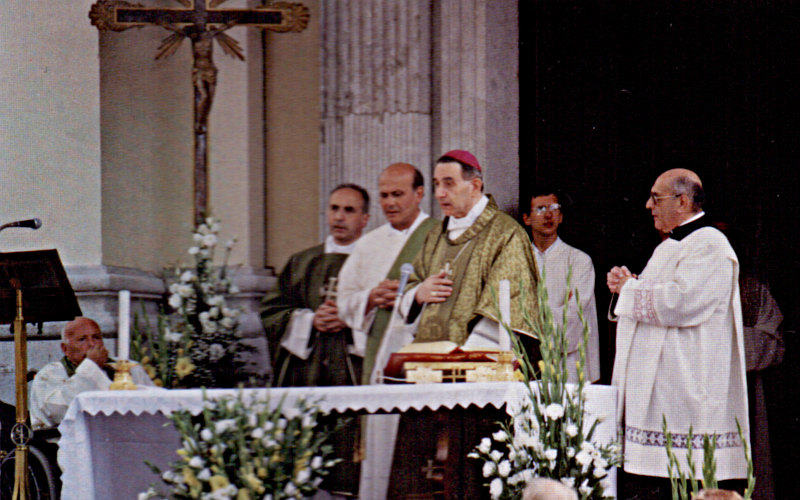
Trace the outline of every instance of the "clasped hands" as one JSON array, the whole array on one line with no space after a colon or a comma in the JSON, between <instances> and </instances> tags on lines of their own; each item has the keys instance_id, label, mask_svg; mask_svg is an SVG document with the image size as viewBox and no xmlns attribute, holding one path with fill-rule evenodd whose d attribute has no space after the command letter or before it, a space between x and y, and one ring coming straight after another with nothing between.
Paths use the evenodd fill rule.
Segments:
<instances>
[{"instance_id":1,"label":"clasped hands","mask_svg":"<svg viewBox=\"0 0 800 500\"><path fill-rule=\"evenodd\" d=\"M630 270L625 266L620 267L615 265L607 274L607 284L610 291L618 294L624 285L629 279L634 278L634 280L637 276L630 272Z\"/></svg>"},{"instance_id":2,"label":"clasped hands","mask_svg":"<svg viewBox=\"0 0 800 500\"><path fill-rule=\"evenodd\" d=\"M312 324L315 330L326 333L334 333L346 328L346 324L338 317L338 308L335 302L331 300L326 300L315 312Z\"/></svg>"}]
</instances>

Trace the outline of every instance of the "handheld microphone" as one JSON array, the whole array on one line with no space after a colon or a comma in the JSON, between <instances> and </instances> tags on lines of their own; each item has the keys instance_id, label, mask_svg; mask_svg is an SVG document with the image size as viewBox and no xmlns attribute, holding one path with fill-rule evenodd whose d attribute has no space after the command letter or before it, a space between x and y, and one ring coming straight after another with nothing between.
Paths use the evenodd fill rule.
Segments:
<instances>
[{"instance_id":1,"label":"handheld microphone","mask_svg":"<svg viewBox=\"0 0 800 500\"><path fill-rule=\"evenodd\" d=\"M25 228L29 228L35 230L41 227L42 225L41 219L36 218L8 223L0 226L0 231L7 228L14 227Z\"/></svg>"},{"instance_id":2,"label":"handheld microphone","mask_svg":"<svg viewBox=\"0 0 800 500\"><path fill-rule=\"evenodd\" d=\"M404 289L407 283L411 273L414 271L413 265L409 263L403 263L400 268L400 275L398 289L398 301L402 297Z\"/></svg>"}]
</instances>

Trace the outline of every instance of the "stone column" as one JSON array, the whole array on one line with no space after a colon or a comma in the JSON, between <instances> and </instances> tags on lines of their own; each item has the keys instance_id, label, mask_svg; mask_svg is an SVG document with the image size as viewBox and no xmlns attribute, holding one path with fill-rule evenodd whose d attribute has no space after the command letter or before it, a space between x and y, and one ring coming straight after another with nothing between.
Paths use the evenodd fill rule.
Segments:
<instances>
[{"instance_id":1,"label":"stone column","mask_svg":"<svg viewBox=\"0 0 800 500\"><path fill-rule=\"evenodd\" d=\"M429 180L434 159L448 149L466 149L474 152L485 167L486 191L493 194L502 209L515 213L518 203L519 153L518 0L414 0L407 2L392 0L349 0L323 2L322 37L322 82L321 213L324 208L324 195L339 182L359 182L375 194L377 173L394 160L415 163ZM425 206L438 214L438 208L429 195ZM370 228L382 222L383 217L373 216ZM324 233L324 220L321 216L321 232Z\"/></svg>"},{"instance_id":2,"label":"stone column","mask_svg":"<svg viewBox=\"0 0 800 500\"><path fill-rule=\"evenodd\" d=\"M320 168L321 235L325 234L324 210L328 192L339 183L352 182L362 185L373 195L370 229L384 222L377 201L377 178L382 169L394 162L408 162L420 168L428 183L431 158L431 0L336 0L323 1L322 18L322 129Z\"/></svg>"},{"instance_id":3,"label":"stone column","mask_svg":"<svg viewBox=\"0 0 800 500\"><path fill-rule=\"evenodd\" d=\"M517 209L519 193L519 157L518 0L442 0L434 2L433 29L433 148L436 156L451 149L465 149L474 153L484 167L485 191L493 195L501 209L514 213Z\"/></svg>"}]
</instances>

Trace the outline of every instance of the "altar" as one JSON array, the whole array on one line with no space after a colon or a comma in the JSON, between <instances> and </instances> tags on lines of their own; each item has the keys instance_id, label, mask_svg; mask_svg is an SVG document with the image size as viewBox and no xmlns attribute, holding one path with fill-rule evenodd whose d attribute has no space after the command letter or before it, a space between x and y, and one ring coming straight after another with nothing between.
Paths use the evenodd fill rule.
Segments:
<instances>
[{"instance_id":1,"label":"altar","mask_svg":"<svg viewBox=\"0 0 800 500\"><path fill-rule=\"evenodd\" d=\"M186 409L195 415L202 411L203 399L202 390L150 390L91 392L81 394L74 400L59 428L61 435L59 461L62 471L62 500L103 500L111 498L134 499L158 479L143 462L147 460L162 468L179 457L174 453L180 445L179 436L166 417L175 410ZM290 408L298 398L317 400L324 411L338 413L355 412L363 414L386 413L401 413L410 410L449 410L469 407L507 409L527 398L526 386L518 382L488 382L484 383L401 385L380 385L349 387L265 389L248 389L244 392L266 392L276 405L285 397L284 408ZM616 436L616 388L609 386L593 385L586 388L587 399L586 408L591 419L601 418L594 435L598 443L610 443ZM235 389L206 390L210 398L237 394ZM374 481L388 481L388 477L378 477Z\"/></svg>"}]
</instances>

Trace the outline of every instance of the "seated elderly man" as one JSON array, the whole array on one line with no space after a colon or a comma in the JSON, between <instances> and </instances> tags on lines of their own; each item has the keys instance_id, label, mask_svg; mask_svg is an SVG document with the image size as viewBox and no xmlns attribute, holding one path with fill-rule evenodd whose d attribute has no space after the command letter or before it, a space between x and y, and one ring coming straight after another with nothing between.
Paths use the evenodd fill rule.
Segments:
<instances>
[{"instance_id":1,"label":"seated elderly man","mask_svg":"<svg viewBox=\"0 0 800 500\"><path fill-rule=\"evenodd\" d=\"M38 372L31 385L30 398L30 412L32 427L37 428L57 426L64 416L72 400L80 393L108 389L113 379L114 369L110 366L108 352L104 345L100 328L94 320L83 317L78 317L66 324L62 332L61 349L64 355L61 360L49 363ZM142 386L153 386L152 382L139 364L130 371L135 384Z\"/></svg>"}]
</instances>

